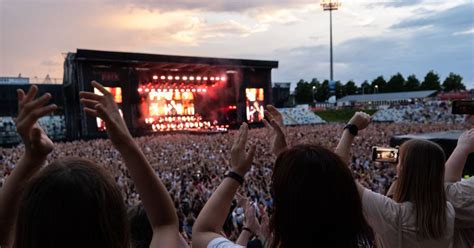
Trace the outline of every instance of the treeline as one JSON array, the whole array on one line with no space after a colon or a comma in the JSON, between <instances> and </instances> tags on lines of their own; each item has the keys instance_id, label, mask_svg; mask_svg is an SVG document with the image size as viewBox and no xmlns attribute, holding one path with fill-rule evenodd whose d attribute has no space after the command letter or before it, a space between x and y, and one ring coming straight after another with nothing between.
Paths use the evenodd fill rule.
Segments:
<instances>
[{"instance_id":1,"label":"treeline","mask_svg":"<svg viewBox=\"0 0 474 248\"><path fill-rule=\"evenodd\" d=\"M380 93L399 92L426 90L433 90L449 92L452 91L467 90L463 82L463 78L459 75L454 73L449 74L441 84L439 75L434 70L427 73L422 82L414 75L411 75L406 78L400 73L393 75L387 82L382 75L374 79L369 83L366 79L359 87L354 81L350 80L343 85L340 81L336 81L334 93L338 99L347 95ZM298 82L295 91L295 99L298 104L312 103L313 101L324 102L329 98L331 94L328 80L324 80L322 83L316 78L314 78L309 82L302 79Z\"/></svg>"}]
</instances>

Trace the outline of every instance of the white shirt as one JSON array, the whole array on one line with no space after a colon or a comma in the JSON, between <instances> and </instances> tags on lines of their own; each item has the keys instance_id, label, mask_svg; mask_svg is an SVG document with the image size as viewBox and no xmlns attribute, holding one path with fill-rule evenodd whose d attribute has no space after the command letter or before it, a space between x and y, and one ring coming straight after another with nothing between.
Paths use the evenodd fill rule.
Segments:
<instances>
[{"instance_id":1,"label":"white shirt","mask_svg":"<svg viewBox=\"0 0 474 248\"><path fill-rule=\"evenodd\" d=\"M223 237L219 237L214 239L208 244L207 248L246 248L243 246L237 245L229 240Z\"/></svg>"},{"instance_id":2,"label":"white shirt","mask_svg":"<svg viewBox=\"0 0 474 248\"><path fill-rule=\"evenodd\" d=\"M420 248L448 248L452 247L455 214L453 206L447 201L447 223L445 235L439 240L418 240L416 229L416 219L414 206L411 202L398 203L387 197L377 193L372 192L371 190L365 189L363 195L363 210L368 222L377 235L377 240L381 247L386 248L397 248L401 247ZM399 234L400 228L402 232Z\"/></svg>"},{"instance_id":3,"label":"white shirt","mask_svg":"<svg viewBox=\"0 0 474 248\"><path fill-rule=\"evenodd\" d=\"M454 241L454 248L470 248L474 247L474 176L469 179L454 183L445 184L446 195L448 200L453 206L456 212L455 226Z\"/></svg>"}]
</instances>

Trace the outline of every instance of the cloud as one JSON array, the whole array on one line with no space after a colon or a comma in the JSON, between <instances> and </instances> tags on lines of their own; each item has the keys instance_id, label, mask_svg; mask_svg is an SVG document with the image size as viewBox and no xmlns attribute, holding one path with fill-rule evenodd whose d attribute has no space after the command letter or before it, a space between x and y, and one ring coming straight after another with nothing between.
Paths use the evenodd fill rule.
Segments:
<instances>
[{"instance_id":1,"label":"cloud","mask_svg":"<svg viewBox=\"0 0 474 248\"><path fill-rule=\"evenodd\" d=\"M433 27L434 26L439 29L445 30L454 28L457 29L465 29L472 28L474 21L474 6L471 2L466 4L460 5L441 12L435 13L424 17L418 18L413 18L401 21L391 27L395 29L408 28Z\"/></svg>"},{"instance_id":2,"label":"cloud","mask_svg":"<svg viewBox=\"0 0 474 248\"><path fill-rule=\"evenodd\" d=\"M282 8L298 6L304 4L309 4L314 3L314 0L290 0L292 1L284 0L114 0L114 3L124 3L131 4L138 7L148 9L158 9L163 11L180 10L196 10L214 12L243 12L254 9L263 7L268 8Z\"/></svg>"},{"instance_id":3,"label":"cloud","mask_svg":"<svg viewBox=\"0 0 474 248\"><path fill-rule=\"evenodd\" d=\"M464 82L470 87L474 87L474 50L472 46L474 39L473 25L473 4L463 4L456 7L424 12L428 14L417 18L411 18L388 27L385 33L377 35L353 38L335 45L334 51L335 59L335 79L345 82L348 80L353 79L360 83L364 80L370 80L379 75L383 75L387 78L400 71L403 75L416 74L421 80L430 69L438 72L442 78L452 72L460 74L464 77ZM322 80L328 78L329 72L329 47L325 44L316 46L303 46L291 49L275 51L276 54L280 54L280 68L275 73L274 79L282 81L290 81L294 82L302 78L317 77Z\"/></svg>"}]
</instances>

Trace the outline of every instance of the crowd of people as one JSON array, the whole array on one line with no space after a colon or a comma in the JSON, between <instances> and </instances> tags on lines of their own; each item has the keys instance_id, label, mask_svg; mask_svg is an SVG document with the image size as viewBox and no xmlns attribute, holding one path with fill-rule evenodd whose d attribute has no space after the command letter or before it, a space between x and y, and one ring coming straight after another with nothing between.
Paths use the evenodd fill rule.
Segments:
<instances>
[{"instance_id":1,"label":"crowd of people","mask_svg":"<svg viewBox=\"0 0 474 248\"><path fill-rule=\"evenodd\" d=\"M459 115L455 115L451 113L450 101L428 101L426 102L422 102L400 105L393 105L387 108L382 109L376 112L373 116L374 121L384 122L407 123L442 123L451 124L460 123L463 117Z\"/></svg>"},{"instance_id":2,"label":"crowd of people","mask_svg":"<svg viewBox=\"0 0 474 248\"><path fill-rule=\"evenodd\" d=\"M250 227L254 234L271 232L268 222L265 218L274 214L275 199L272 190L275 160L278 154L273 147L274 128L264 128L248 130L232 131L223 134L201 135L180 134L148 136L133 138L133 142L143 153L143 158L135 154L140 159L146 160L155 175L166 189L166 197L170 197L176 212L178 226L183 242L175 242L179 247L193 242L193 226L198 221L200 227L205 226L198 217L222 182L226 171L234 167L231 163L236 144L233 139L245 132L245 137L249 137L248 143L255 147L253 159L248 166L248 172L242 185L237 191L237 198L231 197L231 212L227 213L223 229L228 240L240 240L243 232ZM100 102L105 100L91 94L84 96L87 113L106 119L110 140L92 140L55 143L44 163L49 164L62 158L75 157L87 159L95 162L114 178L128 209L136 209L144 206L151 225L154 231L150 233L155 241L155 228L160 218L149 212L151 207L149 196L143 189L144 183L137 179L139 174L125 157L127 153L125 148L117 148L119 142L112 137L120 131L120 124L116 131L110 123L116 122L99 109L93 109L98 102L111 105L109 110L115 110L112 102ZM373 192L385 195L397 174L397 170L395 164L374 162L371 158L371 146L388 146L391 136L402 134L411 134L466 129L466 125L461 122L450 125L443 123L414 123L374 123L365 127L364 135L357 135L351 146L353 155L347 155L348 164L353 176L359 184ZM310 144L333 151L338 147L341 135L346 129L345 124L322 124L324 125L286 127L285 132L287 147L296 147L305 144ZM25 152L31 144L26 144L11 148L0 148L0 163L3 167L0 176L0 187L6 184L13 172L19 167ZM358 247L372 247L373 237L368 235L366 245ZM258 221L253 220L248 216L258 216ZM266 124L270 126L276 125L274 121ZM308 216L316 213L306 212ZM161 242L165 242L161 233ZM307 198L316 197L308 194ZM95 84L96 89L102 87ZM245 155L245 149L240 152ZM286 245L280 247L294 247ZM315 223L306 223L310 226Z\"/></svg>"}]
</instances>

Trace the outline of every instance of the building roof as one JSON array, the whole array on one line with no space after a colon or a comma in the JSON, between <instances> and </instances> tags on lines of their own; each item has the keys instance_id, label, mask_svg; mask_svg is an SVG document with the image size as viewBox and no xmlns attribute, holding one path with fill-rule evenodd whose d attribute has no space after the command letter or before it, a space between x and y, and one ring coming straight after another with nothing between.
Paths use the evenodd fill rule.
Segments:
<instances>
[{"instance_id":1,"label":"building roof","mask_svg":"<svg viewBox=\"0 0 474 248\"><path fill-rule=\"evenodd\" d=\"M338 102L366 102L389 101L396 101L430 97L438 92L434 90L428 90L426 91L422 91L400 92L386 93L374 94L356 95L352 95L346 96L338 100Z\"/></svg>"},{"instance_id":2,"label":"building roof","mask_svg":"<svg viewBox=\"0 0 474 248\"><path fill-rule=\"evenodd\" d=\"M122 62L145 63L181 64L195 64L215 66L230 66L241 67L264 68L278 68L278 61L249 60L245 59L209 58L211 57L196 57L186 56L164 55L148 54L138 53L116 52L104 51L78 49L74 58L77 60L109 62Z\"/></svg>"}]
</instances>

